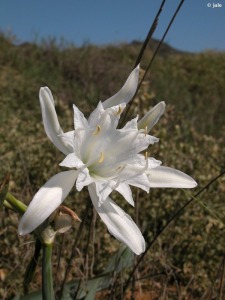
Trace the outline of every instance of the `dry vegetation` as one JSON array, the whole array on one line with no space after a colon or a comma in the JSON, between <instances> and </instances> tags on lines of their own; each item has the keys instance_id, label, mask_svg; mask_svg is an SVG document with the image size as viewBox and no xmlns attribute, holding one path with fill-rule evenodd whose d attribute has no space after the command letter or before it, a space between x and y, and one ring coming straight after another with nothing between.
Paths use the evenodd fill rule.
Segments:
<instances>
[{"instance_id":1,"label":"dry vegetation","mask_svg":"<svg viewBox=\"0 0 225 300\"><path fill-rule=\"evenodd\" d=\"M62 47L50 40L39 45L27 44L16 46L5 36L0 35L0 172L2 177L7 171L11 173L10 191L19 199L28 204L34 194L45 181L60 170L59 163L64 157L47 139L42 124L38 96L39 87L46 85L50 87L57 101L57 108L62 128L70 131L73 125L72 102L76 104L87 116L99 100L105 100L119 89L130 72L140 49L139 44L99 47L89 45L79 48L68 45ZM149 195L133 190L137 203L136 211L128 206L117 195L113 196L138 222L148 243L186 201L197 191L224 170L225 162L224 140L225 136L224 116L225 106L225 53L207 52L198 54L177 53L167 54L159 54L130 111L130 119L136 111L141 115L161 100L166 100L168 110L151 133L160 138L160 142L150 148L151 156L161 160L164 165L172 166L189 174L200 184L196 190L153 189ZM184 211L158 238L149 250L135 275L137 284L131 284L126 296L122 292L121 280L126 280L132 268L132 263L128 262L127 267L112 276L110 288L98 293L97 299L131 299L133 294L135 299L218 299L225 290L223 280L225 264L224 236L225 208L224 204L225 178L221 177L199 196ZM119 243L109 235L104 225L94 213L91 206L85 211L86 204L90 202L87 192L77 193L74 189L65 202L83 219L84 229L79 237L67 280L92 278L104 272L109 260L119 247ZM14 295L23 294L23 275L32 255L34 247L34 240L33 236L19 237L17 233L18 215L3 208L0 212L0 280L0 299L11 299ZM78 229L79 224L63 236L58 236L55 244L53 260L56 290L60 288ZM41 279L40 265L38 267L35 277L29 288L30 292L40 289ZM151 56L151 49L147 49L140 67L145 68Z\"/></svg>"}]
</instances>

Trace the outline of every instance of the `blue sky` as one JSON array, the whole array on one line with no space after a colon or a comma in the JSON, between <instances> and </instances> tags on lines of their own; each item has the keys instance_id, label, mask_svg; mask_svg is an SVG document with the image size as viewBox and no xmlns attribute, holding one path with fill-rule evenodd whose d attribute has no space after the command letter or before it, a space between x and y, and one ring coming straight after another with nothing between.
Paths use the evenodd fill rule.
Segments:
<instances>
[{"instance_id":1,"label":"blue sky","mask_svg":"<svg viewBox=\"0 0 225 300\"><path fill-rule=\"evenodd\" d=\"M162 1L160 0L72 0L0 0L0 30L4 32L10 32L16 35L19 42L32 41L38 38L56 37L57 38L64 37L66 41L71 42L78 46L84 43L105 44L111 43L130 42L133 40L143 40L147 33L157 11ZM200 51L210 49L225 50L225 0L218 1L202 0L186 0L183 5L168 34L166 40L170 45L181 50L190 51ZM178 0L167 0L164 10L160 17L159 24L155 32L154 37L159 39L162 35L179 2ZM214 4L220 3L222 7L217 7L213 8Z\"/></svg>"}]
</instances>

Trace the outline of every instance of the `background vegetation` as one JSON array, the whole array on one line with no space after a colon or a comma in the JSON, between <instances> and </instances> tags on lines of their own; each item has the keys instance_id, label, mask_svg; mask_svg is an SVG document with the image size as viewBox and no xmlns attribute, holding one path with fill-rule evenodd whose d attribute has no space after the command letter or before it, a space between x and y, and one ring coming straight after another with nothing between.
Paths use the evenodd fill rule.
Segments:
<instances>
[{"instance_id":1,"label":"background vegetation","mask_svg":"<svg viewBox=\"0 0 225 300\"><path fill-rule=\"evenodd\" d=\"M11 173L10 191L19 199L28 204L34 194L46 180L61 170L58 165L64 157L51 143L46 136L42 123L38 95L41 86L48 86L53 92L61 125L65 131L73 129L73 117L72 104L74 103L88 116L100 99L104 100L118 91L131 71L141 47L139 43L100 47L88 45L79 48L63 43L59 45L53 40L43 41L40 45L32 44L24 44L17 46L8 38L1 34L0 40L0 172L2 177L7 171ZM162 161L164 165L174 167L191 175L200 184L196 190L153 189L148 196L140 191L133 190L137 203L136 209L131 208L117 195L113 195L117 202L137 221L148 242L152 240L158 231L193 194L224 170L225 160L224 142L225 138L224 112L225 108L225 52L181 53L165 46L156 59L129 112L129 119L138 112L140 116L161 100L166 101L167 111L151 133L160 138L160 142L150 148L151 156ZM137 282L133 293L136 299L213 299L218 299L223 294L225 261L224 238L225 207L224 202L225 178L221 177L196 199L159 237L149 250L136 275ZM84 228L76 245L74 259L70 261L71 269L67 281L78 278L85 279L94 277L104 270L109 259L119 247L119 242L109 235L104 225L90 207L85 211L86 205L90 200L86 191L79 193L74 189L65 202L85 221ZM23 292L23 275L33 253L34 245L32 236L19 237L17 233L18 215L3 209L0 213L0 280L0 299L9 299ZM78 229L78 224L67 233L58 237L54 249L54 269L56 290L60 288ZM40 267L28 291L40 290L41 278ZM141 69L145 69L152 54L151 44L141 63ZM121 272L121 278L126 278L130 269ZM99 299L107 299L106 294L99 293ZM126 295L127 299L132 293L132 286ZM87 247L88 237L90 241Z\"/></svg>"}]
</instances>

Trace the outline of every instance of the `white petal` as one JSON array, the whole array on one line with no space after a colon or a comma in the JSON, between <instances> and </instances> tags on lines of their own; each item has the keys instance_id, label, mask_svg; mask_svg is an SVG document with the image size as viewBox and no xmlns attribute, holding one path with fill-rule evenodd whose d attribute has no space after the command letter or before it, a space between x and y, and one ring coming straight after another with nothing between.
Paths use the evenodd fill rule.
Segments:
<instances>
[{"instance_id":1,"label":"white petal","mask_svg":"<svg viewBox=\"0 0 225 300\"><path fill-rule=\"evenodd\" d=\"M150 157L148 159L148 168L150 169L155 168L160 166L162 162L158 160L154 159L156 158Z\"/></svg>"},{"instance_id":2,"label":"white petal","mask_svg":"<svg viewBox=\"0 0 225 300\"><path fill-rule=\"evenodd\" d=\"M96 186L96 191L99 201L99 205L101 205L103 203L113 190L112 186L114 185L115 187L115 182L107 180L103 181L97 181L95 182Z\"/></svg>"},{"instance_id":3,"label":"white petal","mask_svg":"<svg viewBox=\"0 0 225 300\"><path fill-rule=\"evenodd\" d=\"M116 191L118 191L127 201L127 202L133 206L134 206L134 201L133 199L131 190L128 184L124 183L120 183L118 187L117 186Z\"/></svg>"},{"instance_id":4,"label":"white petal","mask_svg":"<svg viewBox=\"0 0 225 300\"><path fill-rule=\"evenodd\" d=\"M98 126L97 125L98 123L100 118L104 112L105 111L101 102L102 101L100 101L97 106L95 110L91 113L88 119L89 126L92 127Z\"/></svg>"},{"instance_id":5,"label":"white petal","mask_svg":"<svg viewBox=\"0 0 225 300\"><path fill-rule=\"evenodd\" d=\"M79 129L86 129L88 127L88 123L82 112L74 105L73 104L74 114L74 127L76 130Z\"/></svg>"},{"instance_id":6,"label":"white petal","mask_svg":"<svg viewBox=\"0 0 225 300\"><path fill-rule=\"evenodd\" d=\"M149 170L147 170L148 178L150 183L150 187L179 188L192 188L196 187L197 184L195 180L186 174L178 170L172 168L161 166L157 167Z\"/></svg>"},{"instance_id":7,"label":"white petal","mask_svg":"<svg viewBox=\"0 0 225 300\"><path fill-rule=\"evenodd\" d=\"M71 153L66 156L66 158L58 165L70 168L76 168L78 169L84 166L83 162L73 153Z\"/></svg>"},{"instance_id":8,"label":"white petal","mask_svg":"<svg viewBox=\"0 0 225 300\"><path fill-rule=\"evenodd\" d=\"M104 108L105 109L113 106L118 105L122 103L126 103L126 104L131 100L135 93L137 88L139 75L139 66L137 66L131 73L128 78L124 85L119 92L118 92L113 96L106 100L102 103Z\"/></svg>"},{"instance_id":9,"label":"white petal","mask_svg":"<svg viewBox=\"0 0 225 300\"><path fill-rule=\"evenodd\" d=\"M153 126L157 123L162 114L164 113L165 109L165 101L164 103L163 101L159 103L150 110L138 123L138 129L145 129L147 126L147 133L151 130Z\"/></svg>"},{"instance_id":10,"label":"white petal","mask_svg":"<svg viewBox=\"0 0 225 300\"><path fill-rule=\"evenodd\" d=\"M115 203L109 196L99 208L98 201L98 197L94 186L90 185L88 188L93 204L99 215L103 221L106 225L110 233L116 238L120 241L124 243L135 253L139 255L145 251L145 241L139 229L129 215L128 215L118 206Z\"/></svg>"},{"instance_id":11,"label":"white petal","mask_svg":"<svg viewBox=\"0 0 225 300\"><path fill-rule=\"evenodd\" d=\"M80 191L84 188L83 187L88 185L93 182L93 180L89 174L89 170L86 168L81 171L80 172L77 178L76 184L76 188L79 192Z\"/></svg>"},{"instance_id":12,"label":"white petal","mask_svg":"<svg viewBox=\"0 0 225 300\"><path fill-rule=\"evenodd\" d=\"M70 145L71 149L74 147L75 134L75 130L70 131L65 133L61 133L63 134L59 135L60 138L65 141L65 143Z\"/></svg>"},{"instance_id":13,"label":"white petal","mask_svg":"<svg viewBox=\"0 0 225 300\"><path fill-rule=\"evenodd\" d=\"M149 192L150 186L148 178L146 174L142 173L136 174L138 173L133 172L134 175L132 176L130 172L127 172L126 178L126 183L133 186L138 187L142 189L148 193ZM121 177L124 179L125 176Z\"/></svg>"},{"instance_id":14,"label":"white petal","mask_svg":"<svg viewBox=\"0 0 225 300\"><path fill-rule=\"evenodd\" d=\"M41 87L39 95L41 108L42 112L42 116L45 129L47 135L52 142L59 150L65 154L66 154L70 153L72 149L70 144L60 136L63 132L59 124L55 108L53 97L51 92L49 88L47 87Z\"/></svg>"},{"instance_id":15,"label":"white petal","mask_svg":"<svg viewBox=\"0 0 225 300\"><path fill-rule=\"evenodd\" d=\"M77 171L68 171L59 173L48 180L40 189L36 194L31 202L28 207L19 224L19 228L18 230L21 235L24 235L31 232L35 229L48 218L53 211L63 202L72 188L76 179L77 175Z\"/></svg>"},{"instance_id":16,"label":"white petal","mask_svg":"<svg viewBox=\"0 0 225 300\"><path fill-rule=\"evenodd\" d=\"M126 131L130 130L133 131L138 130L137 124L138 116L132 119L133 120L128 121L122 129L119 130L121 131Z\"/></svg>"}]
</instances>

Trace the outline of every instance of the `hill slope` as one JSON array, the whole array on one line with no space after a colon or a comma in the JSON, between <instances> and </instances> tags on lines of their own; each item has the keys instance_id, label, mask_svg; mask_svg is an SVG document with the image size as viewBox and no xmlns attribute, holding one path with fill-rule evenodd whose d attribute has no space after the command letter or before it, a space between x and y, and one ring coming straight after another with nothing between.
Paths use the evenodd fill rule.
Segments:
<instances>
[{"instance_id":1,"label":"hill slope","mask_svg":"<svg viewBox=\"0 0 225 300\"><path fill-rule=\"evenodd\" d=\"M64 157L48 140L43 128L38 98L39 87L47 85L51 88L56 101L56 107L61 125L66 131L73 128L72 102L76 104L87 116L100 99L103 100L114 94L122 85L130 72L140 49L141 44L122 45L102 47L88 46L77 48L71 46L60 48L50 40L41 45L27 44L16 46L0 35L0 175L7 171L11 172L10 191L17 197L27 203L31 200L35 192L52 176L62 169L58 166ZM168 110L151 133L160 138L160 142L149 148L149 154L167 165L182 170L196 179L201 188L221 172L225 161L224 138L225 84L224 53L209 52L197 54L178 53L165 50L157 56L152 68L140 90L130 112L129 118L138 112L141 116L152 106L162 100L166 101ZM139 270L140 277L149 276L146 282L146 290L153 289L158 300L162 291L168 299L178 299L178 293L195 300L208 295L218 295L218 270L224 258L224 232L225 214L224 197L225 185L224 178L220 178L205 193L201 194L167 230L151 248ZM3 209L0 213L1 227L1 274L7 274L0 287L0 299L10 299L22 289L22 277L33 251L32 237L17 238L18 216ZM167 189L152 189L148 196L134 191L135 201L138 207L136 211L127 205L117 196L113 196L134 219L138 214L139 225L149 243L156 234L195 191L188 191ZM108 235L105 226L97 219L93 233L93 243L88 253L90 276L97 275L104 269L109 257L118 247L118 242ZM92 211L90 210L81 236L77 245L79 255L74 258L71 280L84 273L82 254L90 237L88 227L92 222ZM59 251L62 257L60 275L64 272L77 228L62 237L58 237L55 248L53 266L57 265ZM82 218L88 198L87 192L78 193L74 188L65 204L72 208ZM147 49L140 67L145 69L152 54L151 49ZM40 288L40 267L31 288L35 290ZM55 281L60 284L62 278L58 276ZM157 272L165 277L153 276Z\"/></svg>"}]
</instances>

